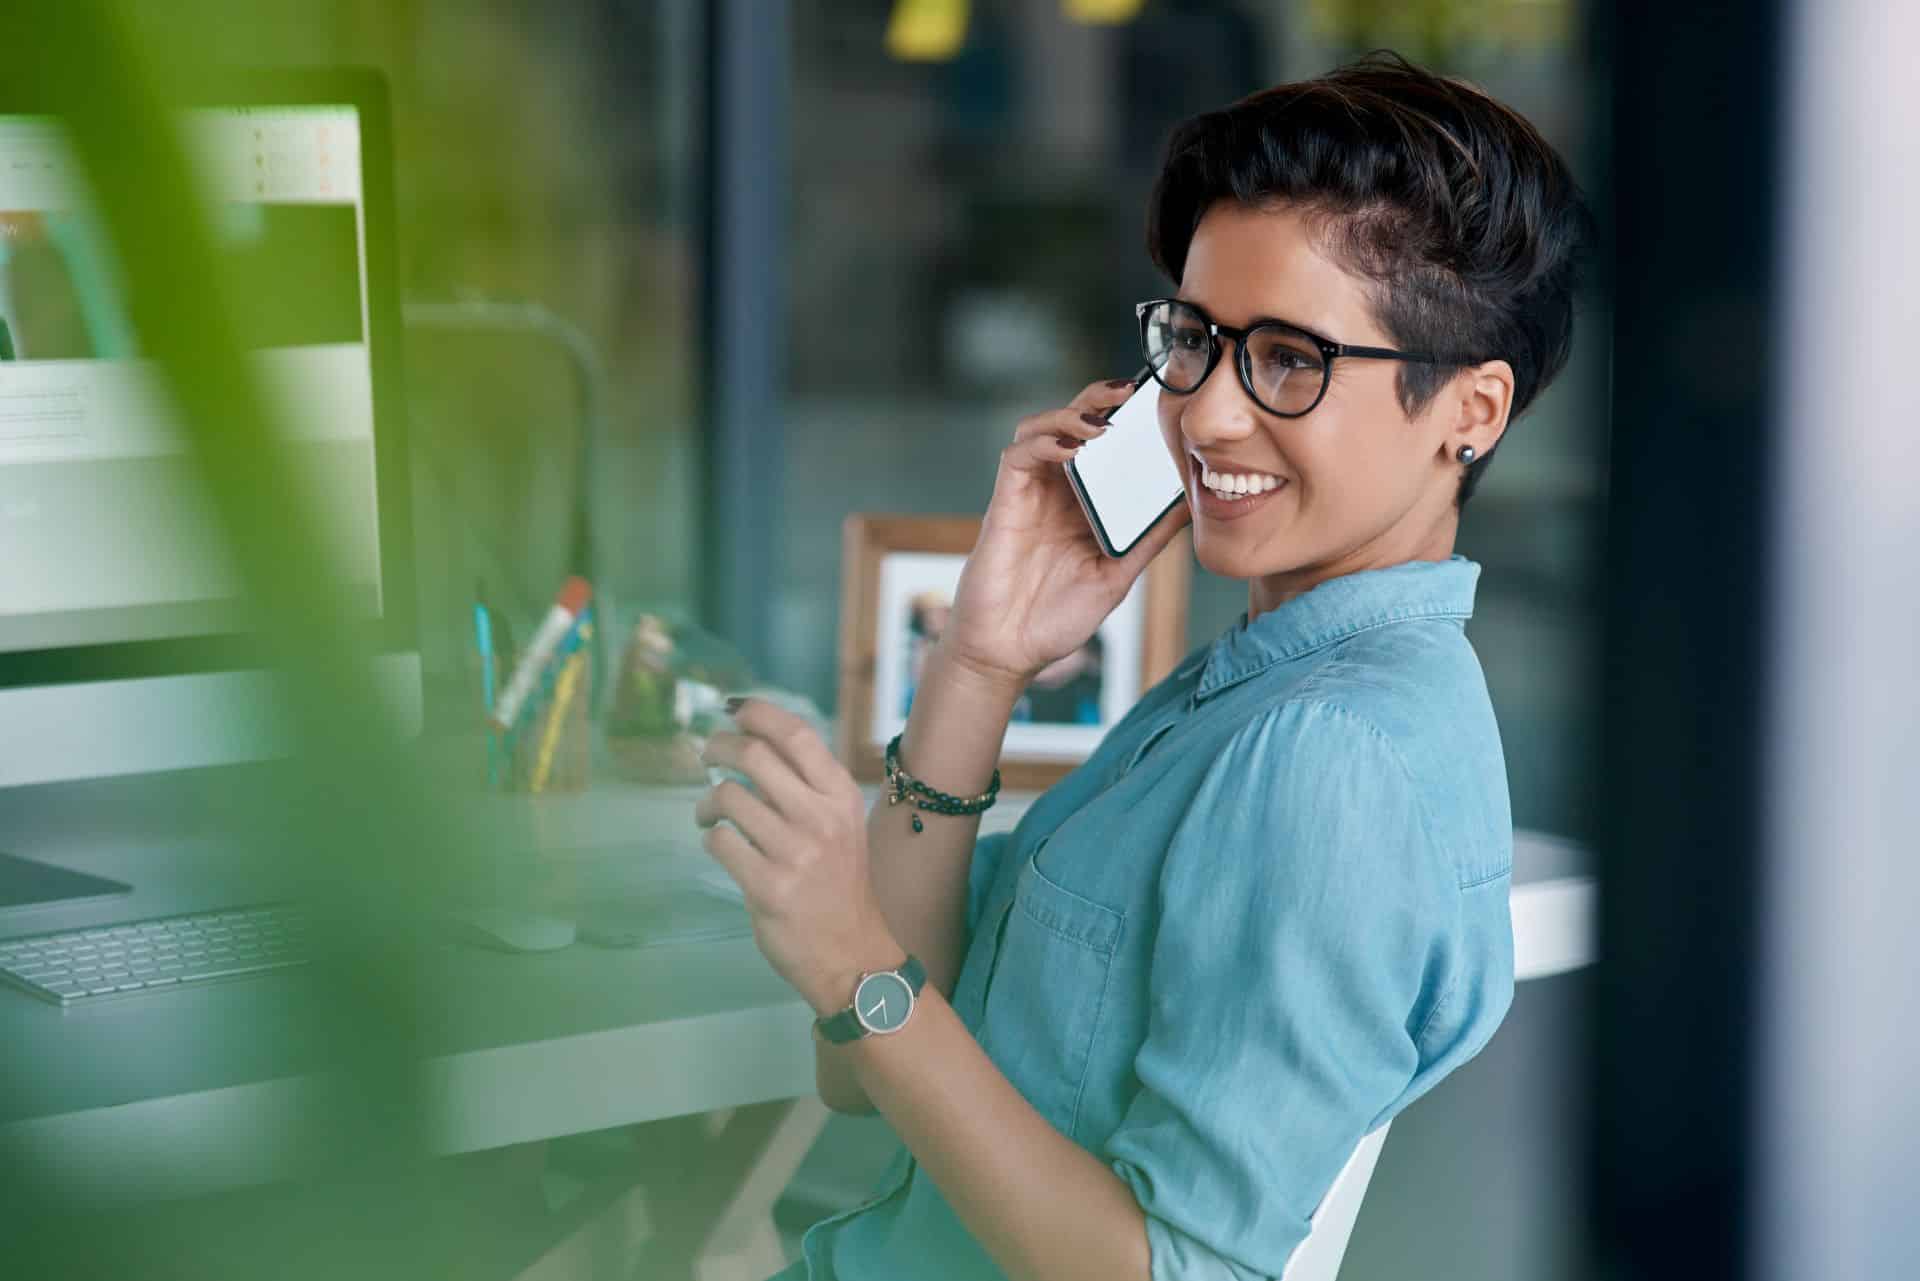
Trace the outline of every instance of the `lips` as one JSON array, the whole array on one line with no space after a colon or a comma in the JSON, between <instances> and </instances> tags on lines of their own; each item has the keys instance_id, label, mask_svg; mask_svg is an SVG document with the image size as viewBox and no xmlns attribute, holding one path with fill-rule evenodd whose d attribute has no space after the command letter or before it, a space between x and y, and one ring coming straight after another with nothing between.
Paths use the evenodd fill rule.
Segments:
<instances>
[{"instance_id":1,"label":"lips","mask_svg":"<svg viewBox=\"0 0 1920 1281\"><path fill-rule=\"evenodd\" d=\"M1260 509L1290 488L1290 482L1282 481L1273 489L1260 493L1229 497L1223 497L1212 492L1200 481L1198 473L1194 473L1191 485L1196 512L1212 521L1229 521L1242 518Z\"/></svg>"}]
</instances>

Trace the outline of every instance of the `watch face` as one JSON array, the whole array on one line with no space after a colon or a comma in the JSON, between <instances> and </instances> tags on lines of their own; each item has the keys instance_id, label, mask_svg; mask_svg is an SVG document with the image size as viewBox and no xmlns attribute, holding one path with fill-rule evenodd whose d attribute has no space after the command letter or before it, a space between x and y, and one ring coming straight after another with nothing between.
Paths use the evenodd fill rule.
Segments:
<instances>
[{"instance_id":1,"label":"watch face","mask_svg":"<svg viewBox=\"0 0 1920 1281\"><path fill-rule=\"evenodd\" d=\"M906 1020L914 998L912 990L903 978L892 971L868 975L856 989L854 1004L857 1019L872 1033L884 1033L897 1030Z\"/></svg>"}]
</instances>

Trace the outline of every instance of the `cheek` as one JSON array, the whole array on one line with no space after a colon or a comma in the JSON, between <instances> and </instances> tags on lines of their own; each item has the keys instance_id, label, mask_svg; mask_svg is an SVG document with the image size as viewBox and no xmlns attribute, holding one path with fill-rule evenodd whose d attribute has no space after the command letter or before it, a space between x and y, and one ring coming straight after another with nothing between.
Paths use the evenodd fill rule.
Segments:
<instances>
[{"instance_id":1,"label":"cheek","mask_svg":"<svg viewBox=\"0 0 1920 1281\"><path fill-rule=\"evenodd\" d=\"M1334 413L1319 421L1319 409L1309 419L1312 425L1298 435L1290 452L1302 476L1305 496L1338 497L1343 505L1358 500L1363 503L1370 494L1394 489L1410 463L1409 449L1416 433L1398 410L1397 401L1381 406L1352 406L1348 412Z\"/></svg>"},{"instance_id":2,"label":"cheek","mask_svg":"<svg viewBox=\"0 0 1920 1281\"><path fill-rule=\"evenodd\" d=\"M1286 444L1285 457L1291 469L1302 500L1327 499L1350 492L1357 478L1365 472L1365 459L1353 449L1351 439L1329 424L1315 424L1310 428L1296 432Z\"/></svg>"},{"instance_id":3,"label":"cheek","mask_svg":"<svg viewBox=\"0 0 1920 1281\"><path fill-rule=\"evenodd\" d=\"M1163 396L1157 404L1157 415L1162 439L1170 455L1185 475L1185 448L1180 427L1177 406L1170 404L1168 398Z\"/></svg>"}]
</instances>

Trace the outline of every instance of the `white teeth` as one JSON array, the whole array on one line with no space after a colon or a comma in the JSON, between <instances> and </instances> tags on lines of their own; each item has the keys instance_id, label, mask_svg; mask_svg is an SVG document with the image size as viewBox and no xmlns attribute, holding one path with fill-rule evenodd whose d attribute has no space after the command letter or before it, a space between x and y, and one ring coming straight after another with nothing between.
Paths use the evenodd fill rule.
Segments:
<instances>
[{"instance_id":1,"label":"white teeth","mask_svg":"<svg viewBox=\"0 0 1920 1281\"><path fill-rule=\"evenodd\" d=\"M1202 482L1211 490L1224 496L1235 496L1265 493L1277 488L1280 483L1277 477L1264 474L1227 474L1215 473L1205 468L1202 463Z\"/></svg>"}]
</instances>

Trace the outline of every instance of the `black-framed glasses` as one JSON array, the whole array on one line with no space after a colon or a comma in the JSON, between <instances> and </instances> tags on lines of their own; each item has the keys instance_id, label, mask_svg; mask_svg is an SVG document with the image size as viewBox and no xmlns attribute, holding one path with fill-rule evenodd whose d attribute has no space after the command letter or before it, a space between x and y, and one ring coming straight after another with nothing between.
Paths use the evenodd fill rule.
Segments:
<instances>
[{"instance_id":1,"label":"black-framed glasses","mask_svg":"<svg viewBox=\"0 0 1920 1281\"><path fill-rule=\"evenodd\" d=\"M1136 304L1143 354L1153 378L1168 391L1183 395L1197 391L1219 361L1222 335L1235 341L1239 377L1245 391L1261 408L1283 417L1301 417L1316 407L1327 391L1333 361L1338 358L1389 359L1437 365L1470 363L1427 354L1337 343L1305 329L1273 320L1240 329L1215 322L1195 304L1177 299L1159 299Z\"/></svg>"}]
</instances>

